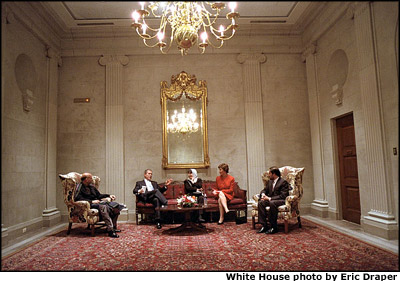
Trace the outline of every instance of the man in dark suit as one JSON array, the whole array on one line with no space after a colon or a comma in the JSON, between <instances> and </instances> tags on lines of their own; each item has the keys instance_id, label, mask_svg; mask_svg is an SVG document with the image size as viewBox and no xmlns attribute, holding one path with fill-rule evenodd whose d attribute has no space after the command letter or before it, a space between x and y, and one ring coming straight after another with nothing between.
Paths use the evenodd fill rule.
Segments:
<instances>
[{"instance_id":1,"label":"man in dark suit","mask_svg":"<svg viewBox=\"0 0 400 281\"><path fill-rule=\"evenodd\" d=\"M90 208L98 209L101 216L105 223L107 227L108 235L113 238L117 238L120 236L116 234L116 232L122 232L116 228L117 220L121 210L123 209L123 205L119 204L117 208L112 208L105 202L109 202L116 199L115 195L101 194L93 184L93 179L91 173L83 173L81 177L81 181L77 188L74 199L76 201L88 201L90 204Z\"/></svg>"},{"instance_id":2,"label":"man in dark suit","mask_svg":"<svg viewBox=\"0 0 400 281\"><path fill-rule=\"evenodd\" d=\"M279 168L275 167L271 167L268 173L269 177L269 181L267 182L266 186L260 193L260 199L258 202L258 215L259 221L262 225L262 228L257 232L261 233L272 234L278 232L277 223L278 211L278 207L285 204L285 200L289 193L289 185L287 181L281 178L281 174ZM267 218L271 225L270 229L267 224ZM270 207L269 211L265 210L268 205Z\"/></svg>"},{"instance_id":3,"label":"man in dark suit","mask_svg":"<svg viewBox=\"0 0 400 281\"><path fill-rule=\"evenodd\" d=\"M151 180L152 178L152 170L146 169L144 173L144 180L140 181L137 181L133 192L136 196L137 200L146 203L152 203L155 208L159 208L161 206L167 205L168 201L163 194L167 189L167 186L174 180L170 179L166 180L164 187L160 187L157 182ZM159 210L156 210L156 219L155 217L157 229L161 229L161 215Z\"/></svg>"}]
</instances>

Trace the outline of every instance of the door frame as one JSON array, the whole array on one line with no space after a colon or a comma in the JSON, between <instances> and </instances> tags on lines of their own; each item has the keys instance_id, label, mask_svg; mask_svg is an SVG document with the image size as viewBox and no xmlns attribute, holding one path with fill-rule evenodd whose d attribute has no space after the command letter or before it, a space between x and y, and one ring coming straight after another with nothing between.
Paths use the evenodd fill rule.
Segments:
<instances>
[{"instance_id":1,"label":"door frame","mask_svg":"<svg viewBox=\"0 0 400 281\"><path fill-rule=\"evenodd\" d=\"M351 114L353 115L353 119L354 131L356 130L356 126L355 117L354 111L350 111L331 118L331 126L332 138L333 163L334 175L336 198L336 202L337 210L336 208L337 215L337 219L343 220L342 192L341 188L340 167L339 155L338 154L339 150L338 145L337 125L337 120ZM360 195L360 226L362 219L362 206L361 193ZM357 171L360 176L359 168L359 164L357 160ZM355 143L357 148L357 139L355 131ZM359 182L359 194L361 192L360 180Z\"/></svg>"}]
</instances>

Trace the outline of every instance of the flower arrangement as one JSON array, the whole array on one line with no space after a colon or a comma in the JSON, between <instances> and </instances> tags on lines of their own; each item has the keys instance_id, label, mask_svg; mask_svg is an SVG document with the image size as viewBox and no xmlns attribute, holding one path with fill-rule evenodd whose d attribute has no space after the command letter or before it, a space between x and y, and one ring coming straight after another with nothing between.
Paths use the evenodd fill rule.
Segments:
<instances>
[{"instance_id":1,"label":"flower arrangement","mask_svg":"<svg viewBox=\"0 0 400 281\"><path fill-rule=\"evenodd\" d=\"M197 200L195 196L192 196L184 195L177 199L177 204L183 207L193 207L197 202Z\"/></svg>"}]
</instances>

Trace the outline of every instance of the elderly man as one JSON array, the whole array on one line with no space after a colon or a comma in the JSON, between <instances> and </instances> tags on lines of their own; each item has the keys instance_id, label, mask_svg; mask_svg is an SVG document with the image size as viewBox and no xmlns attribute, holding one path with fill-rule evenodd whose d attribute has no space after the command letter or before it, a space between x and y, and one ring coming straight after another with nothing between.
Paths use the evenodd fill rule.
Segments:
<instances>
[{"instance_id":1,"label":"elderly man","mask_svg":"<svg viewBox=\"0 0 400 281\"><path fill-rule=\"evenodd\" d=\"M113 208L108 205L107 201L115 200L115 195L101 194L93 184L93 179L91 173L83 173L81 177L81 181L77 188L74 199L76 201L88 201L90 204L90 208L98 209L102 218L107 226L108 235L113 238L117 238L119 237L115 232L121 232L121 230L117 230L116 224L120 211L123 207L120 203L117 208Z\"/></svg>"},{"instance_id":2,"label":"elderly man","mask_svg":"<svg viewBox=\"0 0 400 281\"><path fill-rule=\"evenodd\" d=\"M155 208L159 208L160 206L167 205L168 201L163 194L167 189L167 186L174 180L170 179L166 180L164 187L160 187L156 181L152 181L152 175L153 173L151 169L146 169L144 173L144 180L140 181L137 181L133 192L136 196L139 201L146 203L151 203ZM156 216L155 218L157 229L161 229L161 215L159 210L156 210Z\"/></svg>"},{"instance_id":3,"label":"elderly man","mask_svg":"<svg viewBox=\"0 0 400 281\"><path fill-rule=\"evenodd\" d=\"M269 176L269 180L266 185L264 189L260 193L260 199L258 203L258 211L259 221L262 225L262 228L257 232L261 233L272 234L278 232L277 223L278 211L278 207L285 204L285 200L289 193L289 185L287 181L281 178L281 174L279 168L275 167L271 167L268 172ZM271 226L271 228L268 227L267 222L267 216ZM268 205L270 208L267 214L266 208Z\"/></svg>"}]
</instances>

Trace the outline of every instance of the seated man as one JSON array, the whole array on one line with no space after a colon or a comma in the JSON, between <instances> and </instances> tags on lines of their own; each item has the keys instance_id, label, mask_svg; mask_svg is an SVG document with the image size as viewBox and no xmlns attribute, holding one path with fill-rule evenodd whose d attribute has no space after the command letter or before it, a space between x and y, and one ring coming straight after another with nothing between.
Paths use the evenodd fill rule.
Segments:
<instances>
[{"instance_id":1,"label":"seated man","mask_svg":"<svg viewBox=\"0 0 400 281\"><path fill-rule=\"evenodd\" d=\"M101 217L104 221L107 227L108 235L113 238L118 238L119 236L115 233L121 231L116 229L116 223L121 210L124 206L120 204L115 208L110 207L107 203L107 198L110 198L111 200L115 200L115 195L101 194L94 185L92 185L93 180L91 173L83 173L81 177L81 181L77 188L74 199L76 201L88 201L90 204L90 208L98 209Z\"/></svg>"},{"instance_id":2,"label":"seated man","mask_svg":"<svg viewBox=\"0 0 400 281\"><path fill-rule=\"evenodd\" d=\"M285 204L285 200L289 193L289 185L287 181L281 178L281 174L279 168L275 167L271 167L268 172L270 180L267 183L264 189L260 193L260 199L258 202L258 213L259 221L262 225L262 228L257 232L262 233L272 234L278 232L277 224L278 212L278 207ZM268 220L271 224L271 228L268 227L267 222L267 216L268 214ZM270 208L267 214L266 208L268 205Z\"/></svg>"},{"instance_id":3,"label":"seated man","mask_svg":"<svg viewBox=\"0 0 400 281\"><path fill-rule=\"evenodd\" d=\"M139 201L146 203L151 203L156 208L157 208L163 205L167 205L168 201L163 194L167 189L167 186L174 180L170 179L166 180L164 187L160 187L157 182L151 180L152 178L152 170L146 169L144 173L144 180L140 181L137 181L133 192L136 196ZM157 229L161 229L161 215L159 210L156 210L156 219L155 217Z\"/></svg>"}]
</instances>

